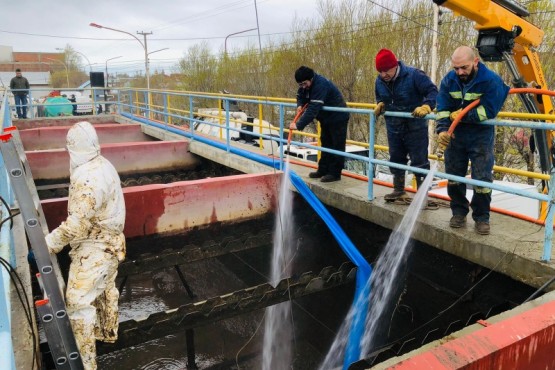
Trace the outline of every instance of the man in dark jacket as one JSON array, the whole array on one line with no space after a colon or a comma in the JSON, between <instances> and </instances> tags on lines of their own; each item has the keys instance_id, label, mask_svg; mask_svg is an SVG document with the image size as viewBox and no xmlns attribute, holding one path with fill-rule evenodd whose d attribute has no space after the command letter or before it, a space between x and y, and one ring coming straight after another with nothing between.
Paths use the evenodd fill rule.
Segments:
<instances>
[{"instance_id":1,"label":"man in dark jacket","mask_svg":"<svg viewBox=\"0 0 555 370\"><path fill-rule=\"evenodd\" d=\"M377 105L375 111L376 117L386 111L393 112L411 112L416 119L410 118L385 116L389 148L390 162L406 165L410 157L411 166L426 169L430 168L428 157L428 121L422 118L433 111L438 90L436 86L423 71L406 65L402 62L398 61L393 52L387 49L381 49L376 56L376 68L379 73L375 85L375 90ZM405 189L405 170L390 168L393 175L394 191L384 197L386 201L393 201L406 197ZM424 176L416 173L417 188L422 184Z\"/></svg>"},{"instance_id":2,"label":"man in dark jacket","mask_svg":"<svg viewBox=\"0 0 555 370\"><path fill-rule=\"evenodd\" d=\"M469 159L471 163L471 175L473 179L491 183L493 179L492 173L494 162L494 140L495 130L494 126L481 124L482 121L495 118L501 109L510 89L498 75L481 63L473 50L465 45L455 50L451 58L452 70L442 80L437 101L437 129L439 146L445 149L445 167L446 173L464 177L467 172ZM469 212L469 204L473 211L472 217L475 222L475 229L478 234L485 235L490 233L489 215L490 217L491 188L474 186L474 193L470 204L466 197L466 184L449 180L447 189L451 200L452 217L449 224L452 228L460 228L466 225L466 216ZM452 139L447 131L461 110L477 99L481 100L480 104L469 111L463 118L454 131Z\"/></svg>"},{"instance_id":3,"label":"man in dark jacket","mask_svg":"<svg viewBox=\"0 0 555 370\"><path fill-rule=\"evenodd\" d=\"M22 76L21 70L18 68L16 71L16 76L11 79L10 84L10 88L14 96L17 114L18 118L27 118L27 96L29 88L30 88L28 80Z\"/></svg>"},{"instance_id":4,"label":"man in dark jacket","mask_svg":"<svg viewBox=\"0 0 555 370\"><path fill-rule=\"evenodd\" d=\"M338 151L345 151L348 122L350 115L346 112L331 111L322 109L324 107L347 107L343 96L334 84L322 76L317 74L309 67L301 66L295 73L295 79L299 86L297 94L297 111L307 104L307 108L296 123L292 122L289 128L293 130L302 130L316 118L321 123L321 131L320 138L322 147ZM344 164L344 157L322 151L317 171L309 173L309 178L320 178L320 182L328 182L339 181Z\"/></svg>"}]
</instances>

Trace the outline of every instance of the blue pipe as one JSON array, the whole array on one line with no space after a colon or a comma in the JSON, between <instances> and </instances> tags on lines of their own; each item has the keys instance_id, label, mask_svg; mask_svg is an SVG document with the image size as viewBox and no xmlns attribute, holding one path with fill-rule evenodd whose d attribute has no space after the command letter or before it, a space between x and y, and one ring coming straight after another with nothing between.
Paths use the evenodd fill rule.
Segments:
<instances>
[{"instance_id":1,"label":"blue pipe","mask_svg":"<svg viewBox=\"0 0 555 370\"><path fill-rule=\"evenodd\" d=\"M359 360L361 355L361 344L364 333L366 316L368 311L370 288L369 280L371 275L372 269L370 265L364 258L329 212L301 178L294 171L290 171L290 180L297 190L319 215L331 231L341 248L348 257L357 267L354 301L355 312L352 323L344 358L343 369L348 369L349 365ZM188 132L174 127L170 127L139 117L126 113L121 114L127 118L141 122L145 124L167 130L173 133L190 138L215 147L244 157L274 168L279 169L281 162L272 158L240 149L200 136L195 136Z\"/></svg>"}]
</instances>

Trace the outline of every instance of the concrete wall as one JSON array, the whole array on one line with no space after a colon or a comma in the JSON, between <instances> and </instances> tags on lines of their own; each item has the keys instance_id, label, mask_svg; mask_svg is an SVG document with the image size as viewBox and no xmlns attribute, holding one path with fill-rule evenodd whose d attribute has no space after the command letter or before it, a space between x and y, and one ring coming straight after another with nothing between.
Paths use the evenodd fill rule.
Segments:
<instances>
[{"instance_id":1,"label":"concrete wall","mask_svg":"<svg viewBox=\"0 0 555 370\"><path fill-rule=\"evenodd\" d=\"M199 163L199 159L188 150L188 143L184 141L162 142L145 142L120 143L101 145L101 152L114 166L120 175L168 171L180 169L194 169ZM26 152L26 156L32 172L34 180L57 180L69 178L69 154L64 148L45 151L34 151Z\"/></svg>"},{"instance_id":2,"label":"concrete wall","mask_svg":"<svg viewBox=\"0 0 555 370\"><path fill-rule=\"evenodd\" d=\"M165 185L161 184L132 187L124 189L127 216L124 232L127 238L162 233L174 233L187 230L194 227L205 226L220 222L237 222L256 218L273 211L276 201L276 195L279 188L280 174L267 173L263 174L240 175L174 183ZM67 197L41 201L50 231L57 226L67 217Z\"/></svg>"},{"instance_id":3,"label":"concrete wall","mask_svg":"<svg viewBox=\"0 0 555 370\"><path fill-rule=\"evenodd\" d=\"M44 150L58 148L65 148L66 142L66 135L71 126L56 126L54 127L44 127L28 129L20 131L20 135L25 151L29 151ZM115 123L113 124L98 124L94 125L101 144L129 142L137 142L152 141L156 139L144 134L141 130L141 126L137 124L131 125L124 125Z\"/></svg>"}]
</instances>

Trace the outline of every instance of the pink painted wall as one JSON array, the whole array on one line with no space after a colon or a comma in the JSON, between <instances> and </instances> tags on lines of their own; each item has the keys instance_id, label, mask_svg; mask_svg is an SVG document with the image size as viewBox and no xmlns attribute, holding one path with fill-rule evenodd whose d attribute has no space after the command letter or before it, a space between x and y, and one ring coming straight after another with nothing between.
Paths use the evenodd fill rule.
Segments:
<instances>
[{"instance_id":1,"label":"pink painted wall","mask_svg":"<svg viewBox=\"0 0 555 370\"><path fill-rule=\"evenodd\" d=\"M115 167L119 174L138 173L143 173L181 169L194 169L200 161L193 154L188 151L188 141L151 141L150 142L118 143L101 145L101 152ZM26 151L26 156L35 180L56 180L69 178L69 154L64 148L45 151Z\"/></svg>"},{"instance_id":2,"label":"pink painted wall","mask_svg":"<svg viewBox=\"0 0 555 370\"><path fill-rule=\"evenodd\" d=\"M71 126L56 126L52 127L43 127L27 129L19 131L20 136L24 147L26 151L45 150L59 148L65 148L67 133ZM141 125L137 124L122 124L113 123L109 124L94 124L99 140L102 144L128 142L154 141L155 139L141 132Z\"/></svg>"},{"instance_id":3,"label":"pink painted wall","mask_svg":"<svg viewBox=\"0 0 555 370\"><path fill-rule=\"evenodd\" d=\"M256 218L273 211L276 201L276 195L279 188L280 174L272 173L264 174L249 174L190 181L178 182L166 185L162 184L131 187L124 189L127 216L124 232L127 238L164 233L174 233L196 227L218 222L236 222ZM58 226L67 216L67 198L42 200L42 207L50 230Z\"/></svg>"}]
</instances>

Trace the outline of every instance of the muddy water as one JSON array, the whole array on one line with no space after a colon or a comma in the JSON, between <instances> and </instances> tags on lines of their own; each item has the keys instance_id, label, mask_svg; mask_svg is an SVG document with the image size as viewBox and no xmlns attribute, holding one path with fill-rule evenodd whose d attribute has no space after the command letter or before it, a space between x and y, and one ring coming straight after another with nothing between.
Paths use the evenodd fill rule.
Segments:
<instances>
[{"instance_id":1,"label":"muddy water","mask_svg":"<svg viewBox=\"0 0 555 370\"><path fill-rule=\"evenodd\" d=\"M438 332L443 335L449 325L455 330L468 321L486 313L495 314L498 308L508 309L521 302L534 290L498 274L492 274L469 295L453 308L425 327L418 328L456 300L488 271L415 241L413 252L407 264L408 277L398 288L404 292L395 306L387 314L388 327L384 336L380 336L378 346L401 340L420 344L428 332L433 331L428 340L436 339ZM297 370L316 369L324 358L352 301L353 284L297 300L292 304L292 321L294 325L294 339L292 345L292 368ZM263 318L264 309L244 315L203 326L195 329L196 366L200 369L262 369ZM181 269L198 301L270 281L271 245L214 259L182 265ZM120 297L120 321L137 318L192 302L173 267L154 272L130 276ZM318 272L325 266L337 266L347 260L326 228L302 200L295 199L294 206L297 247L293 275L308 271ZM98 357L99 369L144 369L187 369L185 333L179 333ZM177 246L239 234L268 226L264 220L230 227L219 226L177 237L136 241L129 241L128 248L130 257L136 258L142 253L173 245ZM390 231L337 211L331 211L353 242L370 262L375 261L390 235ZM414 349L409 345L404 345L406 350Z\"/></svg>"}]
</instances>

